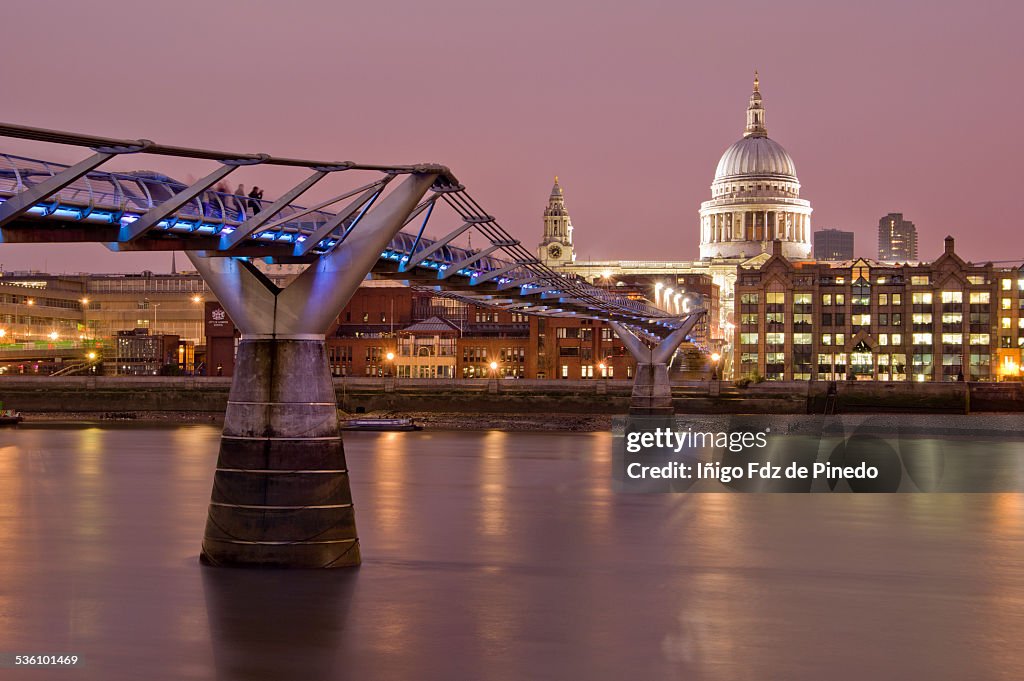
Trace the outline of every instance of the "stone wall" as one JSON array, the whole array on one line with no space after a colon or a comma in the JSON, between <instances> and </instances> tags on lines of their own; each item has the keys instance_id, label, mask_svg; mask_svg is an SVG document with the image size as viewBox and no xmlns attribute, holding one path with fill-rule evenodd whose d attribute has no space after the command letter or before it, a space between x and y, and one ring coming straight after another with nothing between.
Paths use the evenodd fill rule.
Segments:
<instances>
[{"instance_id":1,"label":"stone wall","mask_svg":"<svg viewBox=\"0 0 1024 681\"><path fill-rule=\"evenodd\" d=\"M628 412L632 382L624 380L501 380L353 378L334 380L339 406L349 412L387 410L402 412L495 413L540 413L623 414ZM0 399L5 407L27 412L112 412L151 411L224 413L231 379L224 377L67 377L63 378L8 376L0 378ZM1024 412L1024 383L917 383L837 382L837 411L841 413L868 412L899 412L968 413L974 411ZM673 382L673 403L677 413L824 413L828 384L824 382L766 382L739 388L727 382Z\"/></svg>"}]
</instances>

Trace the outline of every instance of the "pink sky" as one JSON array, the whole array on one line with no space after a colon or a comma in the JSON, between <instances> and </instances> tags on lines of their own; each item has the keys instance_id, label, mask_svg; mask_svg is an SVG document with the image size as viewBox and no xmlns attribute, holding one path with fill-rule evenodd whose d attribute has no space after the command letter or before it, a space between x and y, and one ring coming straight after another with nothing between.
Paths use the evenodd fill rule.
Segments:
<instances>
[{"instance_id":1,"label":"pink sky","mask_svg":"<svg viewBox=\"0 0 1024 681\"><path fill-rule=\"evenodd\" d=\"M1022 149L1021 134L1024 8L1018 2L812 1L690 3L644 0L629 2L456 1L360 3L330 1L141 3L117 0L47 2L39 0L4 7L3 119L15 123L235 151L371 162L440 162L449 165L482 204L531 249L541 237L541 216L554 173L560 176L576 230L577 251L582 259L690 259L698 256L698 206L707 197L717 159L741 135L753 69L760 69L769 134L792 154L817 227L855 230L858 255L875 256L877 220L887 212L902 212L918 226L923 259L939 255L945 234L956 235L958 252L974 261L1024 258L1018 203ZM100 246L1 246L0 262L5 270L96 271L168 270L170 255L111 254ZM197 176L208 166L167 166L151 160L137 165ZM30 152L23 143L0 139L3 151ZM268 198L283 190L290 177L266 184ZM231 177L249 185L243 170Z\"/></svg>"}]
</instances>

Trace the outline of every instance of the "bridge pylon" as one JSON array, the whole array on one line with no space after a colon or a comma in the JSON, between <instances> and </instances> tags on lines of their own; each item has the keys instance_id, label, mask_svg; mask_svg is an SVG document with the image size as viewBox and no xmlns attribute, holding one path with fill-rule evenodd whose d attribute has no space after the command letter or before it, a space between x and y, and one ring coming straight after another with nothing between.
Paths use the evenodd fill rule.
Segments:
<instances>
[{"instance_id":1,"label":"bridge pylon","mask_svg":"<svg viewBox=\"0 0 1024 681\"><path fill-rule=\"evenodd\" d=\"M608 322L637 363L636 372L631 396L630 415L670 415L674 414L668 366L672 356L704 314L702 310L689 315L678 328L674 330L655 346L650 345L621 323L612 321Z\"/></svg>"},{"instance_id":2,"label":"bridge pylon","mask_svg":"<svg viewBox=\"0 0 1024 681\"><path fill-rule=\"evenodd\" d=\"M277 287L247 260L194 251L186 253L242 334L239 342L200 560L209 565L320 568L355 566L361 561L353 504L325 340L326 331L439 175L429 172L414 172L378 203L332 251L321 256L284 289Z\"/></svg>"}]
</instances>

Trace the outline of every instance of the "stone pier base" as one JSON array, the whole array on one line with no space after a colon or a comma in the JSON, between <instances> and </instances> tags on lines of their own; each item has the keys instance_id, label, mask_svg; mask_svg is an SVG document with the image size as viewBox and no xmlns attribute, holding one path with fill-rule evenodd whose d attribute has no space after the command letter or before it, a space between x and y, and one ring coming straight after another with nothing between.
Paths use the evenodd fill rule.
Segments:
<instances>
[{"instance_id":1,"label":"stone pier base","mask_svg":"<svg viewBox=\"0 0 1024 681\"><path fill-rule=\"evenodd\" d=\"M243 340L239 344L202 550L202 562L213 565L318 568L354 566L361 562L346 461L337 419L336 399L323 340L267 339Z\"/></svg>"},{"instance_id":2,"label":"stone pier base","mask_svg":"<svg viewBox=\"0 0 1024 681\"><path fill-rule=\"evenodd\" d=\"M668 365L664 363L639 363L637 367L631 398L630 415L669 415L674 414L670 381L668 373Z\"/></svg>"}]
</instances>

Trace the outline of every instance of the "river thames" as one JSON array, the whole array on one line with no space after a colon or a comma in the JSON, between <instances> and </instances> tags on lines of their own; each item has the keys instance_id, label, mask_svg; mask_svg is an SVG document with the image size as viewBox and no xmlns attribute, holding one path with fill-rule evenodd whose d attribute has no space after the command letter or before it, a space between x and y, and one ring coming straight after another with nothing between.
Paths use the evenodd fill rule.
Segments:
<instances>
[{"instance_id":1,"label":"river thames","mask_svg":"<svg viewBox=\"0 0 1024 681\"><path fill-rule=\"evenodd\" d=\"M313 572L213 569L197 562L221 431L212 426L21 425L0 433L0 653L76 653L82 666L44 671L3 670L3 678L162 679L481 679L716 679L1024 679L1024 496L1017 494L776 495L708 494L627 495L611 492L611 434L496 432L355 433L345 435L364 564L355 570Z\"/></svg>"}]
</instances>

